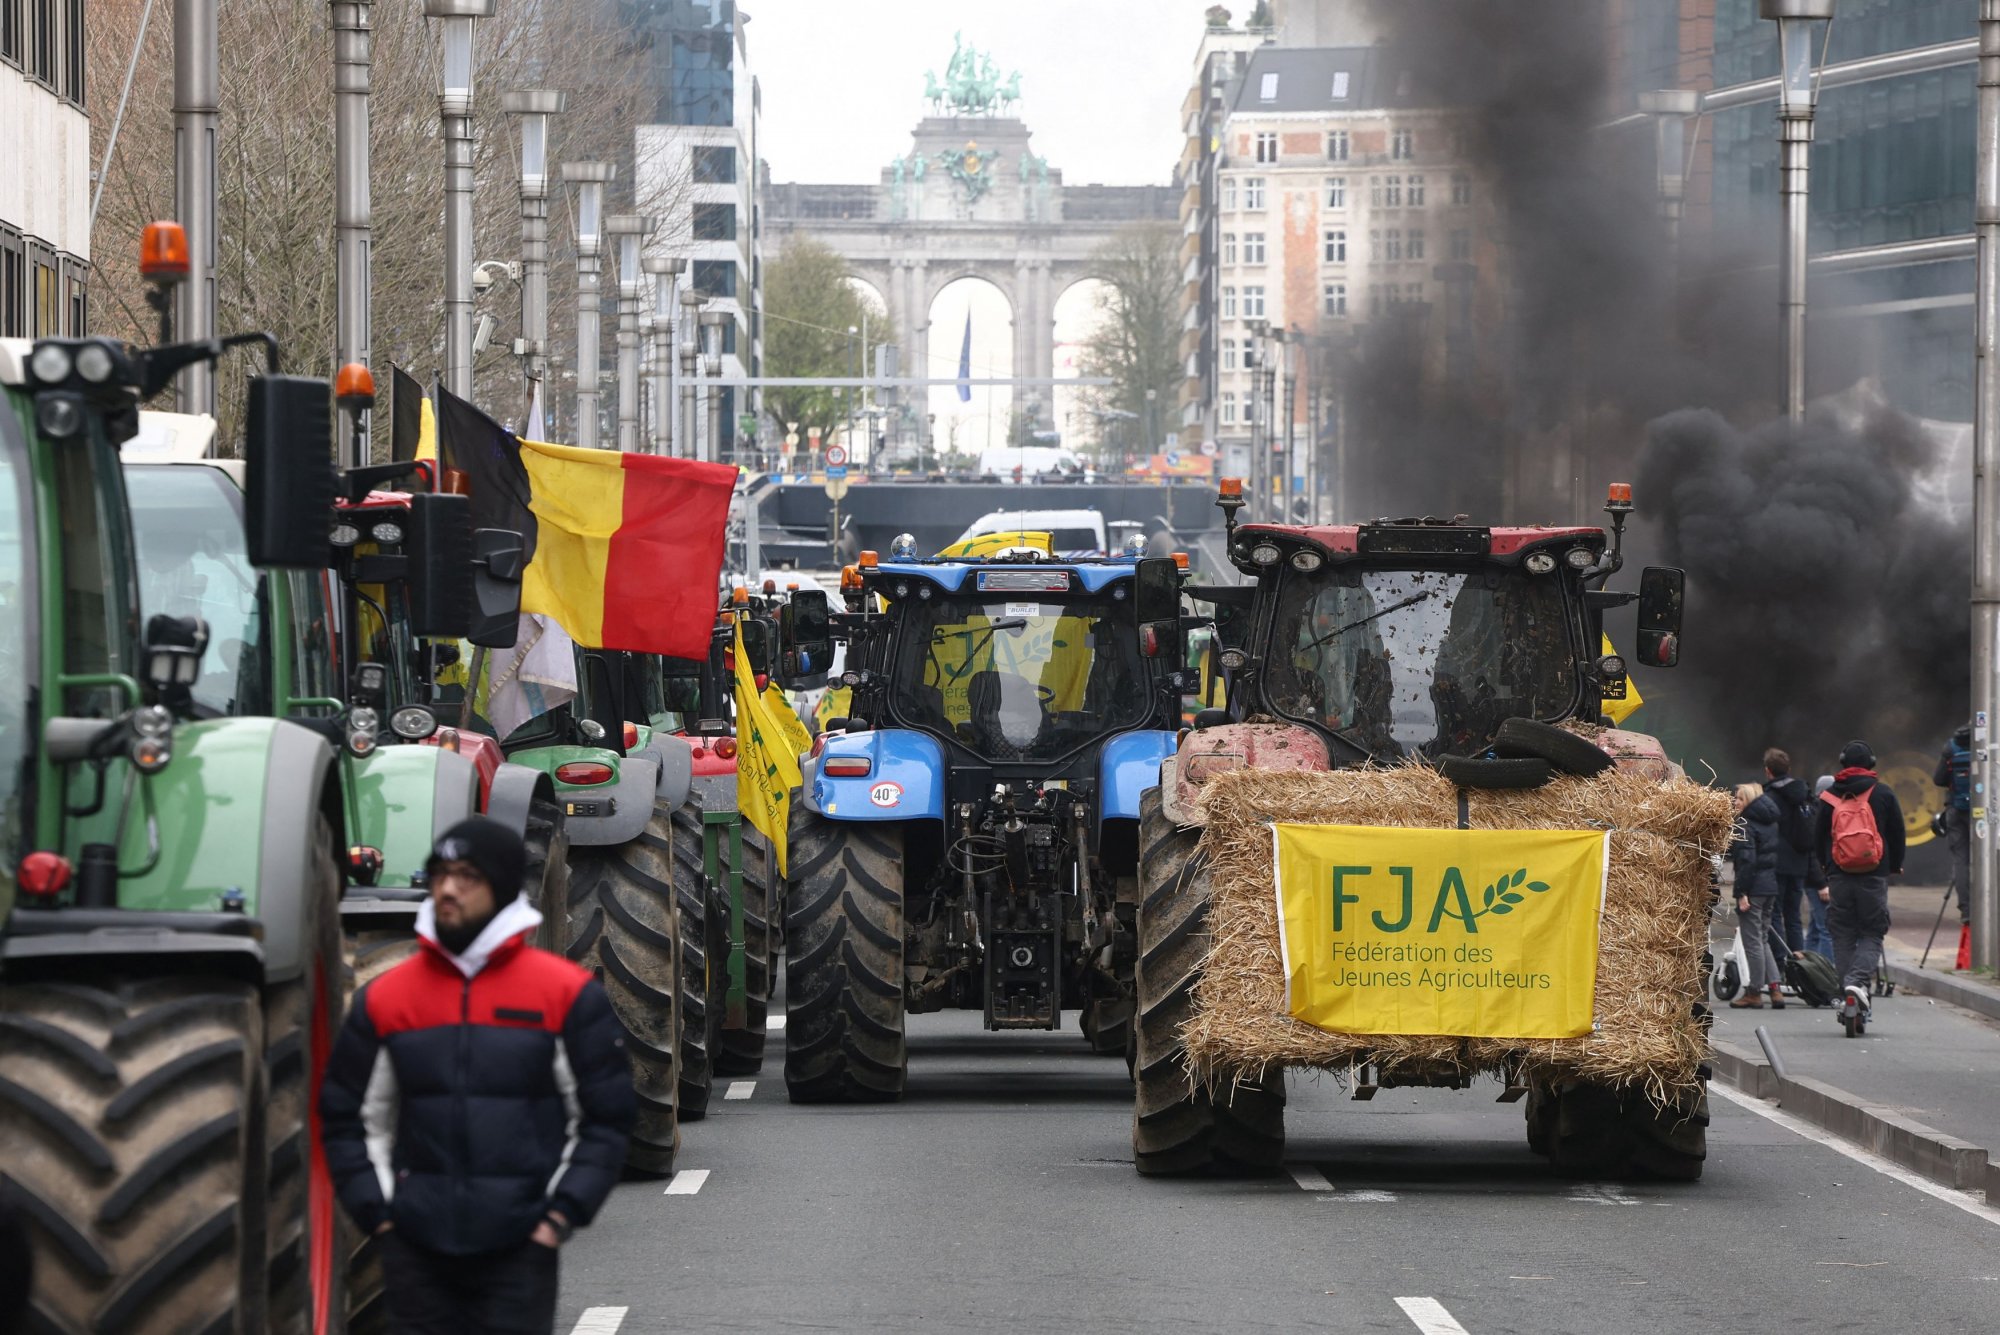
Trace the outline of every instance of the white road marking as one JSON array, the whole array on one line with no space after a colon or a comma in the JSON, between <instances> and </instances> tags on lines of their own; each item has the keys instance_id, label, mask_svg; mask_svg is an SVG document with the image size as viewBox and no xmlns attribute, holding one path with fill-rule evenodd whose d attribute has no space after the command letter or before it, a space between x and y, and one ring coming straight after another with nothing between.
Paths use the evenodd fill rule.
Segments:
<instances>
[{"instance_id":1,"label":"white road marking","mask_svg":"<svg viewBox=\"0 0 2000 1335\"><path fill-rule=\"evenodd\" d=\"M1394 1300L1423 1335L1468 1335L1465 1329L1437 1299L1429 1297L1398 1297Z\"/></svg>"},{"instance_id":2,"label":"white road marking","mask_svg":"<svg viewBox=\"0 0 2000 1335\"><path fill-rule=\"evenodd\" d=\"M1816 1144L1822 1145L1883 1175L1992 1224L2000 1225L2000 1210L1989 1206L1970 1194L1941 1186L1879 1156L1823 1132L1798 1118L1717 1082L1710 1082L1709 1091Z\"/></svg>"},{"instance_id":3,"label":"white road marking","mask_svg":"<svg viewBox=\"0 0 2000 1335\"><path fill-rule=\"evenodd\" d=\"M694 1169L678 1171L663 1192L668 1195L690 1195L698 1193L709 1179L711 1169Z\"/></svg>"},{"instance_id":4,"label":"white road marking","mask_svg":"<svg viewBox=\"0 0 2000 1335\"><path fill-rule=\"evenodd\" d=\"M1367 1203L1395 1203L1399 1197L1392 1191L1373 1189L1347 1189L1338 1191L1335 1195L1335 1199L1348 1202Z\"/></svg>"},{"instance_id":5,"label":"white road marking","mask_svg":"<svg viewBox=\"0 0 2000 1335\"><path fill-rule=\"evenodd\" d=\"M1303 1165L1288 1165L1288 1171L1298 1186L1303 1190L1313 1192L1333 1192L1334 1188L1330 1181L1317 1169Z\"/></svg>"},{"instance_id":6,"label":"white road marking","mask_svg":"<svg viewBox=\"0 0 2000 1335\"><path fill-rule=\"evenodd\" d=\"M756 1081L733 1081L728 1086L724 1096L725 1100L747 1100L751 1098L756 1087Z\"/></svg>"},{"instance_id":7,"label":"white road marking","mask_svg":"<svg viewBox=\"0 0 2000 1335\"><path fill-rule=\"evenodd\" d=\"M595 1307L585 1309L572 1329L569 1335L616 1335L629 1310L625 1307Z\"/></svg>"},{"instance_id":8,"label":"white road marking","mask_svg":"<svg viewBox=\"0 0 2000 1335\"><path fill-rule=\"evenodd\" d=\"M767 1033L780 1032L784 1030L787 1016L782 1015L771 1015L766 1019Z\"/></svg>"},{"instance_id":9,"label":"white road marking","mask_svg":"<svg viewBox=\"0 0 2000 1335\"><path fill-rule=\"evenodd\" d=\"M1569 1198L1573 1202L1620 1206L1635 1206L1643 1203L1627 1194L1621 1185L1581 1183L1575 1186Z\"/></svg>"}]
</instances>

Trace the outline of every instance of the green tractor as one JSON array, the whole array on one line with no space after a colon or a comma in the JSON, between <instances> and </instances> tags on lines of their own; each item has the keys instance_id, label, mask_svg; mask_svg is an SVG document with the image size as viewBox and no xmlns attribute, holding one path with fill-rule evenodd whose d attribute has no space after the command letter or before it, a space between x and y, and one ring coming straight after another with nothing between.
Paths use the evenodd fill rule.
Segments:
<instances>
[{"instance_id":1,"label":"green tractor","mask_svg":"<svg viewBox=\"0 0 2000 1335\"><path fill-rule=\"evenodd\" d=\"M247 563L268 570L322 566L332 503L330 391L326 381L278 375L275 341L255 335L139 349L105 339L0 340L0 615L0 834L0 1158L37 1250L31 1326L52 1330L321 1331L338 1324L343 1310L331 1187L317 1144L313 1095L339 1016L345 811L335 749L319 732L275 717L205 716L196 699L212 630L196 618L141 617L140 574L119 450L137 431L139 406L186 368L248 341L266 345L271 372L249 382L247 437Z\"/></svg>"}]
</instances>

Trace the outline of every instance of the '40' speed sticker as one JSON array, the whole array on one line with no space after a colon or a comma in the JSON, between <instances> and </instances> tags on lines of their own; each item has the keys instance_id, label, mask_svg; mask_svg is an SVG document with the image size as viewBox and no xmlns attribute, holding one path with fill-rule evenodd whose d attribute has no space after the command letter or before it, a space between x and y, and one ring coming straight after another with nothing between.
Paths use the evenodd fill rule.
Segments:
<instances>
[{"instance_id":1,"label":"'40' speed sticker","mask_svg":"<svg viewBox=\"0 0 2000 1335\"><path fill-rule=\"evenodd\" d=\"M874 784L869 791L869 799L873 805L883 808L893 808L900 804L904 791L902 785L891 781L884 781Z\"/></svg>"}]
</instances>

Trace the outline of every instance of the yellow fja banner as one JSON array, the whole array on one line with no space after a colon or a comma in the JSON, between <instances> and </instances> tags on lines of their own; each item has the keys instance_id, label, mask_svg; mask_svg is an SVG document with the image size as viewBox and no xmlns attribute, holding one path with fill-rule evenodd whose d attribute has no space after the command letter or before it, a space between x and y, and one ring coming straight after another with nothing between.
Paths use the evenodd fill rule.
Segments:
<instances>
[{"instance_id":1,"label":"yellow fja banner","mask_svg":"<svg viewBox=\"0 0 2000 1335\"><path fill-rule=\"evenodd\" d=\"M769 713L770 706L759 691L743 641L740 621L735 632L734 651L737 723L737 797L740 814L768 838L775 855L780 875L786 874L786 835L791 791L803 781L798 756L786 727Z\"/></svg>"},{"instance_id":2,"label":"yellow fja banner","mask_svg":"<svg viewBox=\"0 0 2000 1335\"><path fill-rule=\"evenodd\" d=\"M1411 829L1275 823L1273 829L1281 944L1290 1015L1330 1032L1538 1039L1578 1037L1591 1033L1601 914L1607 875L1608 833L1597 831Z\"/></svg>"}]
</instances>

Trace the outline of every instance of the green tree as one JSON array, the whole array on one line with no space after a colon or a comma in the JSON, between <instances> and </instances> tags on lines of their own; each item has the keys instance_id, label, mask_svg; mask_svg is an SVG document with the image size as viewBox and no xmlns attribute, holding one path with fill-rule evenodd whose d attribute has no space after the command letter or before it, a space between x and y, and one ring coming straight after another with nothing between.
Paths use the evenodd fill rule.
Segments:
<instances>
[{"instance_id":1,"label":"green tree","mask_svg":"<svg viewBox=\"0 0 2000 1335\"><path fill-rule=\"evenodd\" d=\"M1113 383L1098 392L1100 405L1132 414L1135 441L1156 448L1176 411L1183 377L1179 351L1181 276L1179 228L1166 224L1144 224L1122 229L1096 254L1096 275L1106 284L1099 297L1099 326L1084 342L1079 366L1084 375L1108 378Z\"/></svg>"},{"instance_id":2,"label":"green tree","mask_svg":"<svg viewBox=\"0 0 2000 1335\"><path fill-rule=\"evenodd\" d=\"M856 375L859 337L846 331L865 327L870 344L895 343L895 333L886 316L850 282L844 260L819 241L793 239L765 271L765 351L767 374L783 377L828 377ZM817 426L825 437L848 420L854 390L837 395L831 388L770 388L765 395L766 410L784 426L796 421L803 441L808 430Z\"/></svg>"}]
</instances>

